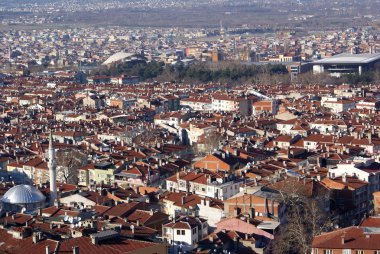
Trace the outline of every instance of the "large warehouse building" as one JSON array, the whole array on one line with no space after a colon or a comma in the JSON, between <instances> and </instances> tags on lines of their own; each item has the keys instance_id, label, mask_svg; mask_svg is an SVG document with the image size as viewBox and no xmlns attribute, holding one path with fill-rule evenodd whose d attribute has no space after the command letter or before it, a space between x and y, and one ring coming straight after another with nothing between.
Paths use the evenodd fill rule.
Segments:
<instances>
[{"instance_id":1,"label":"large warehouse building","mask_svg":"<svg viewBox=\"0 0 380 254\"><path fill-rule=\"evenodd\" d=\"M313 73L315 74L322 73L327 72L325 73L330 73L331 76L339 77L345 74L353 74L357 73L360 75L366 71L374 70L376 65L376 64L380 62L380 53L370 54L371 53L361 54L356 54L344 53L340 54L313 62Z\"/></svg>"}]
</instances>

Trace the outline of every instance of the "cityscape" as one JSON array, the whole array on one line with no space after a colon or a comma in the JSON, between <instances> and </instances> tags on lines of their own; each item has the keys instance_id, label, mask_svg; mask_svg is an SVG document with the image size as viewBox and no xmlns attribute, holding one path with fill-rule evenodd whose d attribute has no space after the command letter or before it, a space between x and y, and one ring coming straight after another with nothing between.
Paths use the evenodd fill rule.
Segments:
<instances>
[{"instance_id":1,"label":"cityscape","mask_svg":"<svg viewBox=\"0 0 380 254\"><path fill-rule=\"evenodd\" d=\"M201 254L210 253L233 254L380 254L380 1L272 0L107 0L14 0L0 3L0 254Z\"/></svg>"}]
</instances>

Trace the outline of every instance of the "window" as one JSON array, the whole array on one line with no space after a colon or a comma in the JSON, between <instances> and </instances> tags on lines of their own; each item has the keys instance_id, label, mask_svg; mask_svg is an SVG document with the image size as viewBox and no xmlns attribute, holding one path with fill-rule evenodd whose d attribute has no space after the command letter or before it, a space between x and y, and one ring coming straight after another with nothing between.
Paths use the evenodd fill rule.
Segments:
<instances>
[{"instance_id":1,"label":"window","mask_svg":"<svg viewBox=\"0 0 380 254\"><path fill-rule=\"evenodd\" d=\"M358 250L357 249L356 254L364 254L364 251L362 250Z\"/></svg>"},{"instance_id":2,"label":"window","mask_svg":"<svg viewBox=\"0 0 380 254\"><path fill-rule=\"evenodd\" d=\"M342 253L343 254L351 254L351 250L349 249L344 249Z\"/></svg>"},{"instance_id":3,"label":"window","mask_svg":"<svg viewBox=\"0 0 380 254\"><path fill-rule=\"evenodd\" d=\"M185 235L185 230L182 230L182 235Z\"/></svg>"},{"instance_id":4,"label":"window","mask_svg":"<svg viewBox=\"0 0 380 254\"><path fill-rule=\"evenodd\" d=\"M181 231L179 230L177 230L177 235L180 235L181 233Z\"/></svg>"},{"instance_id":5,"label":"window","mask_svg":"<svg viewBox=\"0 0 380 254\"><path fill-rule=\"evenodd\" d=\"M331 250L324 250L324 254L333 254L333 251Z\"/></svg>"}]
</instances>

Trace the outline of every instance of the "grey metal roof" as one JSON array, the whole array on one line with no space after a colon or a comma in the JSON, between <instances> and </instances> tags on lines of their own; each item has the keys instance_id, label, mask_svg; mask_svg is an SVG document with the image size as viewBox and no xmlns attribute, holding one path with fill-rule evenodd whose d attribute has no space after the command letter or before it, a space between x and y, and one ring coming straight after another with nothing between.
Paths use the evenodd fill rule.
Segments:
<instances>
[{"instance_id":1,"label":"grey metal roof","mask_svg":"<svg viewBox=\"0 0 380 254\"><path fill-rule=\"evenodd\" d=\"M134 53L118 52L114 54L107 59L102 65L105 65L122 60L126 58L130 58L135 55Z\"/></svg>"},{"instance_id":2,"label":"grey metal roof","mask_svg":"<svg viewBox=\"0 0 380 254\"><path fill-rule=\"evenodd\" d=\"M100 232L89 235L92 237L98 237L102 238L112 236L120 234L117 231L113 230L103 230L105 231L100 231Z\"/></svg>"},{"instance_id":3,"label":"grey metal roof","mask_svg":"<svg viewBox=\"0 0 380 254\"><path fill-rule=\"evenodd\" d=\"M17 185L8 190L2 198L2 202L6 203L17 204L23 204L36 203L44 201L46 199L44 195L36 188L32 186L28 185Z\"/></svg>"},{"instance_id":4,"label":"grey metal roof","mask_svg":"<svg viewBox=\"0 0 380 254\"><path fill-rule=\"evenodd\" d=\"M357 54L343 53L327 58L323 59L313 62L313 64L367 64L375 61L380 60L380 53L369 54L371 53Z\"/></svg>"}]
</instances>

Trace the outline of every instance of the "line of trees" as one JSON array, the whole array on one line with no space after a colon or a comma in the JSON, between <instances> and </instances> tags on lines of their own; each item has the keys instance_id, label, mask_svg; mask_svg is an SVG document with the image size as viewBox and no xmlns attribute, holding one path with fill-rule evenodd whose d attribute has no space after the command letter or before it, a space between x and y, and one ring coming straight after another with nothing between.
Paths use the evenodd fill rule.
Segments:
<instances>
[{"instance_id":1,"label":"line of trees","mask_svg":"<svg viewBox=\"0 0 380 254\"><path fill-rule=\"evenodd\" d=\"M249 80L253 82L263 82L267 81L268 77L281 77L281 81L289 81L289 77L288 72L285 66L280 64L260 65L229 64L221 65L216 68L207 64L201 63L194 64L189 66L185 66L180 64L176 65L166 65L162 62L153 61L149 62L141 61L132 61L121 64L114 65L110 67L98 70L95 74L100 75L114 76L121 75L139 76L141 81L156 79L160 81L182 81L201 82L205 83L210 82L232 82L245 81Z\"/></svg>"},{"instance_id":2,"label":"line of trees","mask_svg":"<svg viewBox=\"0 0 380 254\"><path fill-rule=\"evenodd\" d=\"M140 60L134 60L136 61L131 61L120 64L116 64L107 68L103 68L94 73L97 75L117 76L121 75L138 76L142 82L149 79L153 79L162 74L164 67L164 63L155 61L147 62Z\"/></svg>"},{"instance_id":3,"label":"line of trees","mask_svg":"<svg viewBox=\"0 0 380 254\"><path fill-rule=\"evenodd\" d=\"M368 84L380 82L380 71L363 72L362 75L356 74L351 74L345 75L340 78L331 77L328 73L324 73L315 75L311 72L304 73L299 75L295 79L291 80L287 69L285 65L277 64L255 65L251 65L231 63L223 63L216 65L205 63L198 63L186 66L180 64L174 65L166 65L162 62L156 61L146 62L142 60L137 60L120 64L116 64L110 67L100 69L94 74L99 75L116 76L121 75L138 76L141 81L157 80L163 82L169 81L172 82L189 82L202 83L215 82L236 83L249 82L254 83L277 84L281 83L285 84L293 82L305 85L323 85L330 84L334 85L338 84L347 83L356 85L359 84Z\"/></svg>"},{"instance_id":4,"label":"line of trees","mask_svg":"<svg viewBox=\"0 0 380 254\"><path fill-rule=\"evenodd\" d=\"M250 65L236 64L224 66L220 66L219 68L211 68L206 64L193 64L195 65L185 66L181 65L169 66L165 67L169 70L163 73L169 73L177 80L187 80L205 82L233 82L240 81L248 79L252 79L263 74L272 75L287 75L288 72L285 66L277 64L273 65Z\"/></svg>"}]
</instances>

